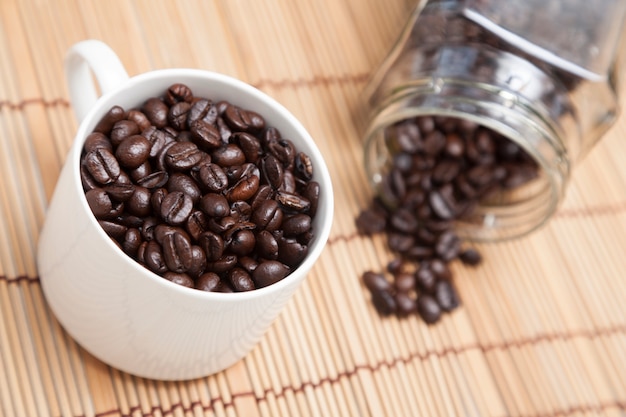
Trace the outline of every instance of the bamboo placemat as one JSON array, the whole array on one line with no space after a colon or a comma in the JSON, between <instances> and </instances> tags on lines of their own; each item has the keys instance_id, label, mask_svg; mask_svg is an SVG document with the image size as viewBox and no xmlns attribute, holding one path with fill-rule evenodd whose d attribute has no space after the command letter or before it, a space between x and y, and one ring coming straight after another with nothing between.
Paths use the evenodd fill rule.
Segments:
<instances>
[{"instance_id":1,"label":"bamboo placemat","mask_svg":"<svg viewBox=\"0 0 626 417\"><path fill-rule=\"evenodd\" d=\"M359 279L365 269L382 269L389 259L383 238L357 236L353 218L372 198L361 165L362 91L368 77L391 46L411 6L406 0L345 0L131 0L87 1L71 0L0 0L0 416L383 416L626 416L626 163L626 115L616 125L575 172L565 203L550 224L528 238L482 247L486 262L476 269L453 266L464 306L432 327L416 319L378 318ZM62 59L69 45L89 37L106 41L119 55L130 75L164 67L191 67L215 70L244 79L275 97L303 121L328 160L335 187L335 223L329 244L310 276L258 346L246 358L224 372L198 380L166 383L133 377L106 366L81 349L56 322L43 297L36 268L35 250L47 203L76 128L62 74Z\"/></svg>"}]
</instances>

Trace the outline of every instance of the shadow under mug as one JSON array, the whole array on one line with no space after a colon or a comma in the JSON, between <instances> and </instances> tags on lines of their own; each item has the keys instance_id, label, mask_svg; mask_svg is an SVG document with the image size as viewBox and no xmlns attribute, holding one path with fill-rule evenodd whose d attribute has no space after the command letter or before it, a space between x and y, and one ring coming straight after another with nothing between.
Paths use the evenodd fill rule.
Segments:
<instances>
[{"instance_id":1,"label":"shadow under mug","mask_svg":"<svg viewBox=\"0 0 626 417\"><path fill-rule=\"evenodd\" d=\"M37 261L42 288L49 305L62 326L82 347L107 364L137 376L165 380L191 379L216 373L239 361L256 345L290 299L321 254L329 236L333 217L333 191L328 169L317 146L300 122L278 102L248 84L224 75L208 71L191 69L168 69L152 71L129 78L118 57L105 43L88 39L73 46L66 56L66 75L73 108L80 125L62 170L48 208L38 245ZM84 140L107 111L116 104L127 109L137 108L148 98L161 95L174 83L185 83L198 96L227 101L262 115L269 126L274 126L300 150L308 154L314 165L314 180L320 184L320 201L313 225L315 236L305 260L286 278L265 288L239 293L212 293L184 287L168 281L147 270L125 254L102 229L88 206L81 183L79 167ZM98 96L94 76L103 95Z\"/></svg>"}]
</instances>

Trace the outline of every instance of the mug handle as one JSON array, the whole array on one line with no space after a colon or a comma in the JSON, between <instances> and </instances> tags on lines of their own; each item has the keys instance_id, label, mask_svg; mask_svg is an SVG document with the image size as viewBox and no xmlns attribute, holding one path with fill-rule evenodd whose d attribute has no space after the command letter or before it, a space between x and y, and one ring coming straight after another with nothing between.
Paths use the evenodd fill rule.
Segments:
<instances>
[{"instance_id":1,"label":"mug handle","mask_svg":"<svg viewBox=\"0 0 626 417\"><path fill-rule=\"evenodd\" d=\"M65 58L65 75L67 84L69 88L70 98L77 122L80 123L95 104L98 98L125 82L129 77L121 61L112 49L102 41L96 40L85 40L75 44L69 49ZM97 81L98 90L94 81Z\"/></svg>"}]
</instances>

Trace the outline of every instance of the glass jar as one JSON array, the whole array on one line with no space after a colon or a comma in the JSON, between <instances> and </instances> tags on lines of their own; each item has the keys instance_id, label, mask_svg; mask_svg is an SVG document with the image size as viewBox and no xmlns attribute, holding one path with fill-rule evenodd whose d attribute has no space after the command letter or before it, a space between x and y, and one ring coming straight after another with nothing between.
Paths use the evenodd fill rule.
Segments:
<instances>
[{"instance_id":1,"label":"glass jar","mask_svg":"<svg viewBox=\"0 0 626 417\"><path fill-rule=\"evenodd\" d=\"M520 188L501 190L487 200L481 200L471 215L458 219L458 233L466 238L491 241L524 235L540 227L554 214L564 197L572 169L616 120L618 109L617 74L619 46L626 7L626 2L617 1L557 0L434 0L418 2L394 47L369 83L366 93L372 114L369 128L365 135L365 169L372 184L378 192L390 170L395 150L390 144L390 130L399 123L424 116L467 121L491 130L516 144L537 163L537 178Z\"/></svg>"}]
</instances>

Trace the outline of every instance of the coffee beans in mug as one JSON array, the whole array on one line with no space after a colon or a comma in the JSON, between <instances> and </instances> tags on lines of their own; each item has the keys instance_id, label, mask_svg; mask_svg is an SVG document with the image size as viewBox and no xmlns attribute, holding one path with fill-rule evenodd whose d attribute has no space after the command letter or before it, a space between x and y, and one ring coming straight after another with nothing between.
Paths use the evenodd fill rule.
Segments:
<instances>
[{"instance_id":1,"label":"coffee beans in mug","mask_svg":"<svg viewBox=\"0 0 626 417\"><path fill-rule=\"evenodd\" d=\"M305 258L315 231L312 226L319 198L319 184L313 180L313 166L308 155L300 151L274 127L268 126L262 115L226 101L215 102L208 97L196 97L188 86L179 83L171 86L160 96L147 98L139 107L126 110L116 105L106 114L86 140L81 158L81 178L87 201L94 215L107 233L126 254L151 271L174 283L204 291L234 292L249 291L276 283L291 273Z\"/></svg>"},{"instance_id":2,"label":"coffee beans in mug","mask_svg":"<svg viewBox=\"0 0 626 417\"><path fill-rule=\"evenodd\" d=\"M460 303L449 264L458 258L464 265L475 266L481 263L482 257L475 248L463 248L463 243L455 231L455 222L470 217L479 204L499 193L516 189L535 179L540 174L536 162L515 143L491 130L467 120L445 117L421 116L396 123L386 132L388 149L392 152L392 163L388 173L382 179L379 193L367 208L361 211L356 219L356 226L361 234L370 235L380 233L386 233L389 248L397 257L390 264L386 273L365 272L361 278L371 294L372 303L381 315L395 314L402 317L415 312L428 324L437 322L443 313L454 310Z\"/></svg>"}]
</instances>

